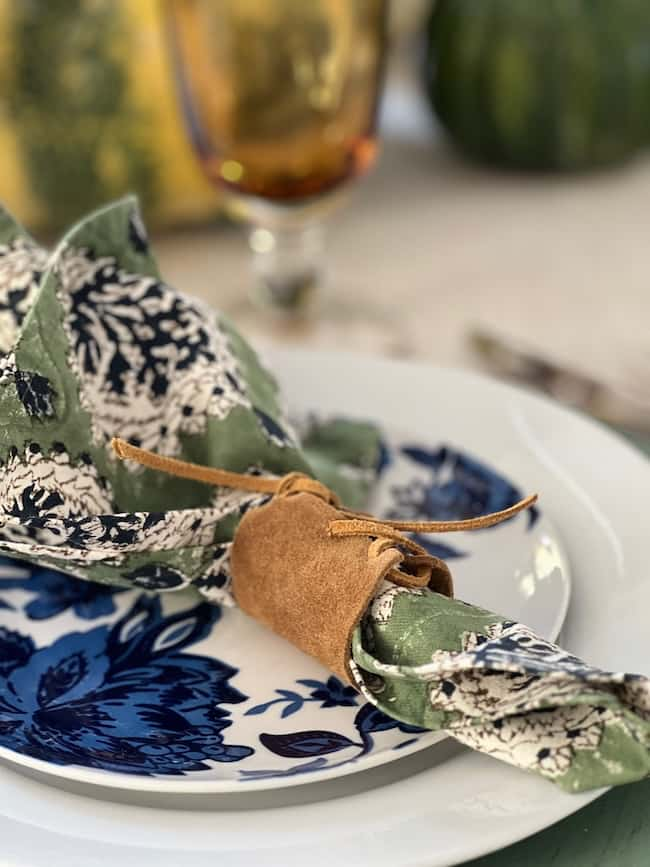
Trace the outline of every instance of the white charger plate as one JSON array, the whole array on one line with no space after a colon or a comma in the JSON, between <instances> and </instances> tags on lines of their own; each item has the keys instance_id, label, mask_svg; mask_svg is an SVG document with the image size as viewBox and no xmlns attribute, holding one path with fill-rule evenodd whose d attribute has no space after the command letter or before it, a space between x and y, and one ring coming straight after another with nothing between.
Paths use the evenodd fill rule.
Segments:
<instances>
[{"instance_id":1,"label":"white charger plate","mask_svg":"<svg viewBox=\"0 0 650 867\"><path fill-rule=\"evenodd\" d=\"M146 806L145 795L133 792L128 806L91 799L81 784L74 793L57 791L5 768L0 773L0 831L3 857L8 867L88 867L89 863L167 867L185 861L197 867L214 863L215 856L231 867L271 867L297 864L390 867L451 865L505 846L541 829L583 806L599 794L566 795L547 782L446 742L418 754L351 777L278 792L245 795L179 796L166 802L167 810ZM316 394L321 411L366 415L390 426L397 415L408 419L410 433L420 441L459 443L530 490L539 490L544 509L562 530L573 569L572 602L562 634L563 645L596 665L648 673L650 644L645 616L650 604L650 567L647 561L647 499L650 492L650 466L641 455L598 426L539 397L474 375L422 366L336 355L274 352L273 361L293 406L313 406ZM366 387L370 382L383 384L379 393Z\"/></svg>"}]
</instances>

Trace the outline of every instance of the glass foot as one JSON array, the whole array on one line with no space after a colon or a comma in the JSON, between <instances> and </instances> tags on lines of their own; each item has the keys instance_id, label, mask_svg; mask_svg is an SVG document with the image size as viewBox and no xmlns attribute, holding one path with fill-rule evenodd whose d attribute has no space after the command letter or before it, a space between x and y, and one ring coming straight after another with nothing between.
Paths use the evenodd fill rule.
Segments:
<instances>
[{"instance_id":1,"label":"glass foot","mask_svg":"<svg viewBox=\"0 0 650 867\"><path fill-rule=\"evenodd\" d=\"M242 335L255 344L273 343L319 349L330 349L405 357L412 354L412 348L403 318L394 308L375 303L367 309L344 298L330 297L324 299L318 292L318 306L301 313L284 313L276 307L261 307L245 297L226 308L225 312Z\"/></svg>"}]
</instances>

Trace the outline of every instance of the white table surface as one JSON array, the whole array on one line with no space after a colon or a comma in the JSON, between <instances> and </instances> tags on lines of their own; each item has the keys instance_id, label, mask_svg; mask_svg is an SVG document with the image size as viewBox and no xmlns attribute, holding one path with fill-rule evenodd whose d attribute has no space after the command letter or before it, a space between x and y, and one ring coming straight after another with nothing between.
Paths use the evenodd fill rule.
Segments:
<instances>
[{"instance_id":1,"label":"white table surface","mask_svg":"<svg viewBox=\"0 0 650 867\"><path fill-rule=\"evenodd\" d=\"M613 379L650 378L650 257L647 213L650 208L650 158L643 157L618 169L568 176L510 174L477 167L461 160L434 129L421 101L411 89L392 84L384 109L384 145L378 167L354 189L350 202L332 221L329 242L330 292L372 306L376 298L386 305L395 305L408 336L413 355L441 363L470 366L476 363L464 340L469 328L479 324L522 339L560 359ZM224 307L246 291L250 277L243 233L237 228L210 226L156 238L155 248L168 281ZM321 345L338 345L341 337L333 329L318 338ZM367 348L360 333L359 348Z\"/></svg>"}]
</instances>

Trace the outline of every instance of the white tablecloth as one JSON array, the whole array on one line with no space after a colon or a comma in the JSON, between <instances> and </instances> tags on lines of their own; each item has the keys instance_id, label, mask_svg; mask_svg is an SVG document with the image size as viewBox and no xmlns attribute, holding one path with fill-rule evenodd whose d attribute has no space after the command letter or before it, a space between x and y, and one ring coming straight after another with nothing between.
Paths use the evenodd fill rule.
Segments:
<instances>
[{"instance_id":1,"label":"white tablecloth","mask_svg":"<svg viewBox=\"0 0 650 867\"><path fill-rule=\"evenodd\" d=\"M502 173L470 165L457 156L432 126L412 94L393 85L385 109L385 141L378 168L354 190L348 206L332 222L328 249L331 277L329 292L357 299L360 304L394 304L408 334L414 355L447 364L476 365L465 340L469 328L478 324L516 336L562 360L615 379L650 378L650 258L647 215L650 208L650 159L643 158L620 168L582 175L542 176ZM240 230L215 226L154 239L165 276L173 284L225 307L245 291L250 278L246 246ZM334 329L319 339L336 346L341 344Z\"/></svg>"}]
</instances>

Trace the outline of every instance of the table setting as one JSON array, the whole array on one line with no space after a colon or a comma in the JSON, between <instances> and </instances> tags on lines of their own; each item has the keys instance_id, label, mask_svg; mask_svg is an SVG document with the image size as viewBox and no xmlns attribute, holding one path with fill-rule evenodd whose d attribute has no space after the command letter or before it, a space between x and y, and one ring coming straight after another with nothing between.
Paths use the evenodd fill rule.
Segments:
<instances>
[{"instance_id":1,"label":"table setting","mask_svg":"<svg viewBox=\"0 0 650 867\"><path fill-rule=\"evenodd\" d=\"M414 34L403 35L381 0L304 7L287 0L271 6L171 0L162 13L164 41L187 135L206 176L222 193L228 214L245 223L247 247L226 228L217 239L201 230L149 239L146 199L128 195L80 212L64 231L42 242L7 208L0 210L0 806L3 867L191 863L357 865L546 864L576 863L581 816L608 827L605 803L632 804L627 818L641 827L650 767L650 652L645 619L650 587L645 551L650 465L644 455L649 407L640 381L632 389L531 339L466 318L464 349L484 371L430 364L419 348L416 308L399 317L399 299L376 283L374 294L348 292L340 241L349 226L381 227L370 181L367 212L347 205L340 192L375 159L377 108L389 43L398 68ZM617 847L612 863L633 864L639 849L632 830L595 845ZM455 130L441 67L429 88L440 118ZM442 1L427 20L430 45L451 32ZM387 159L420 145L390 143ZM332 255L323 242L323 221L332 223ZM588 159L614 159L619 153L595 150Z\"/></svg>"}]
</instances>

